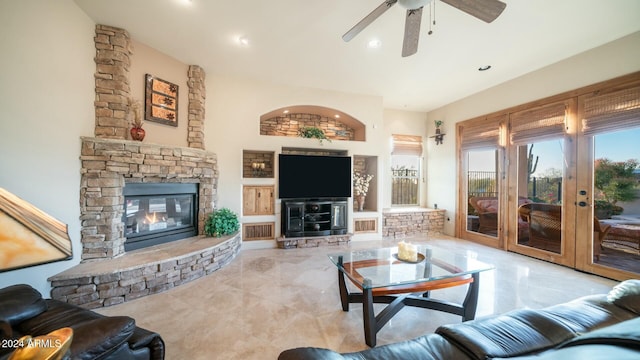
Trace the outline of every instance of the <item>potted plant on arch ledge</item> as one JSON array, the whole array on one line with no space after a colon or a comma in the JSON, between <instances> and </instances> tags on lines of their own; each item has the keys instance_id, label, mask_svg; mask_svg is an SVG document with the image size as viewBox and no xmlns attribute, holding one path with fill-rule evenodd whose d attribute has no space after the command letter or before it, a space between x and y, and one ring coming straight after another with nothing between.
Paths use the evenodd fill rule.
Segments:
<instances>
[{"instance_id":1,"label":"potted plant on arch ledge","mask_svg":"<svg viewBox=\"0 0 640 360\"><path fill-rule=\"evenodd\" d=\"M299 133L300 137L307 138L315 138L319 140L319 141L321 145L323 140L331 141L326 135L323 130L317 127L313 127L309 126L311 127L303 127L299 129Z\"/></svg>"},{"instance_id":2,"label":"potted plant on arch ledge","mask_svg":"<svg viewBox=\"0 0 640 360\"><path fill-rule=\"evenodd\" d=\"M369 187L370 182L373 178L373 175L369 174L361 174L358 172L354 172L354 183L355 199L358 205L358 211L364 211L364 204L365 200Z\"/></svg>"}]
</instances>

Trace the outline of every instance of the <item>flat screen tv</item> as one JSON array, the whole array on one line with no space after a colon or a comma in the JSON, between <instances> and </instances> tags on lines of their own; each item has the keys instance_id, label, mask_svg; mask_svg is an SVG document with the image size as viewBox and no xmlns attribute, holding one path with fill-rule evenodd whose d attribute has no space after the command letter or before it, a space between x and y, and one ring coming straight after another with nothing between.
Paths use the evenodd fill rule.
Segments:
<instances>
[{"instance_id":1,"label":"flat screen tv","mask_svg":"<svg viewBox=\"0 0 640 360\"><path fill-rule=\"evenodd\" d=\"M340 198L351 197L352 188L351 177L351 157L345 156L326 156L304 155L279 154L279 175L278 179L279 187L279 198L283 199L302 198L306 199L325 198Z\"/></svg>"}]
</instances>

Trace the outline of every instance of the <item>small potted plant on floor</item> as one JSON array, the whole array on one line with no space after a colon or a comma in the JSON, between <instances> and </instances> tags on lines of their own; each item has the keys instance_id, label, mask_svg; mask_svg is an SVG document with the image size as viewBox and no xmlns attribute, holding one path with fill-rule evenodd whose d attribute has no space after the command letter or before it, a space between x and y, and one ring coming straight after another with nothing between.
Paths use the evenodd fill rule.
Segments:
<instances>
[{"instance_id":1,"label":"small potted plant on floor","mask_svg":"<svg viewBox=\"0 0 640 360\"><path fill-rule=\"evenodd\" d=\"M205 222L204 230L206 235L210 236L219 237L232 234L238 231L239 227L239 223L237 215L234 212L227 208L222 208L211 213Z\"/></svg>"}]
</instances>

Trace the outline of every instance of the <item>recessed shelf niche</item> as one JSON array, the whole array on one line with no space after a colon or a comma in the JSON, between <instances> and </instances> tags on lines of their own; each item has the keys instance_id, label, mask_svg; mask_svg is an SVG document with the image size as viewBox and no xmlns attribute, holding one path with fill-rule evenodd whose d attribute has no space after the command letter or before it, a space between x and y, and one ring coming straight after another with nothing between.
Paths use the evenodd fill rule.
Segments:
<instances>
[{"instance_id":1,"label":"recessed shelf niche","mask_svg":"<svg viewBox=\"0 0 640 360\"><path fill-rule=\"evenodd\" d=\"M242 169L243 173L243 178L274 178L274 152L270 151L243 150L243 165Z\"/></svg>"},{"instance_id":2,"label":"recessed shelf niche","mask_svg":"<svg viewBox=\"0 0 640 360\"><path fill-rule=\"evenodd\" d=\"M377 211L378 207L378 156L354 155L353 158L353 171L363 174L368 174L373 175L373 178L371 179L366 197L363 211ZM358 205L356 199L355 188L353 191L353 203L354 211L358 213Z\"/></svg>"}]
</instances>

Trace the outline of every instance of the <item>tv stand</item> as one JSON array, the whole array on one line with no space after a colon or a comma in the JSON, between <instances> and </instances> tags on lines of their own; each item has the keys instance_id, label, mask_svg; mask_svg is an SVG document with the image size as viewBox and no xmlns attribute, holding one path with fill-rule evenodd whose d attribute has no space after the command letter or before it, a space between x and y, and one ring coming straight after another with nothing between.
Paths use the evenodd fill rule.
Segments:
<instances>
[{"instance_id":1,"label":"tv stand","mask_svg":"<svg viewBox=\"0 0 640 360\"><path fill-rule=\"evenodd\" d=\"M347 198L322 198L320 199L290 199L282 200L282 209L281 234L286 237L304 237L317 236L342 235L347 233Z\"/></svg>"}]
</instances>

